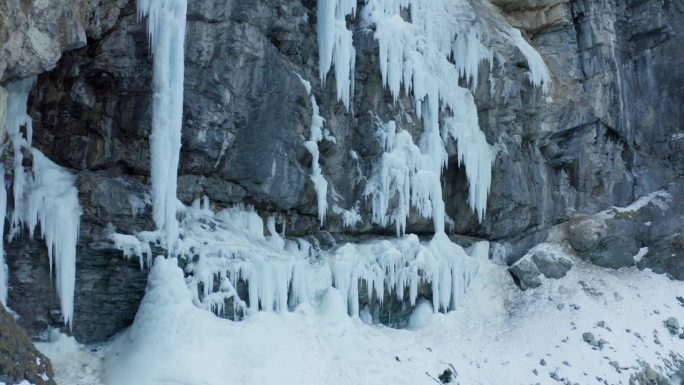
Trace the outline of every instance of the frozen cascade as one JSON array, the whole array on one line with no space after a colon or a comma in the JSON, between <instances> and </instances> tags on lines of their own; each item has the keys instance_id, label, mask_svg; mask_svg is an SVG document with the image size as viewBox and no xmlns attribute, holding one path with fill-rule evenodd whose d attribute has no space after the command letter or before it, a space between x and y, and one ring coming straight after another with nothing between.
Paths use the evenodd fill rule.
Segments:
<instances>
[{"instance_id":1,"label":"frozen cascade","mask_svg":"<svg viewBox=\"0 0 684 385\"><path fill-rule=\"evenodd\" d=\"M356 11L356 0L318 0L317 23L317 27L319 47L319 72L323 85L331 68L335 66L337 97L349 111L351 97L354 91L354 80L356 53L353 43L353 32L347 29L346 22L347 15L354 15Z\"/></svg>"},{"instance_id":2,"label":"frozen cascade","mask_svg":"<svg viewBox=\"0 0 684 385\"><path fill-rule=\"evenodd\" d=\"M184 60L184 47L187 4L186 0L138 0L137 5L139 18L148 17L148 30L153 60L153 87L152 126L150 138L152 194L154 220L158 229L164 232L164 241L169 252L173 251L174 243L178 237L178 222L176 218L177 200L176 196L177 184L177 175L181 144L181 137L183 102Z\"/></svg>"},{"instance_id":3,"label":"frozen cascade","mask_svg":"<svg viewBox=\"0 0 684 385\"><path fill-rule=\"evenodd\" d=\"M359 316L359 286L364 282L369 298L382 303L386 293L415 304L418 297L418 287L423 284L431 285L433 309L445 311L458 307L472 278L479 268L478 260L468 257L461 247L451 242L445 234L438 234L429 242L421 242L415 235L389 240L374 241L357 244L350 243L324 252L302 239L285 239L275 231L275 219L269 218L266 224L269 234L264 234L264 220L250 207L238 206L215 211L210 208L210 202L206 198L186 208L185 217L181 223L178 256L185 261L186 282L198 307L236 318L259 311L287 311L298 305L317 298L333 285L341 292L352 316ZM122 241L122 250L130 256L140 251L140 258L148 256L143 245L157 240L138 233L135 240Z\"/></svg>"},{"instance_id":4,"label":"frozen cascade","mask_svg":"<svg viewBox=\"0 0 684 385\"><path fill-rule=\"evenodd\" d=\"M73 319L76 260L76 253L81 211L74 176L64 169L51 161L36 149L31 147L32 131L31 119L26 112L27 100L35 79L25 79L9 84L7 88L9 92L7 121L6 128L14 149L14 181L13 185L14 205L10 226L9 239L13 239L25 226L29 231L29 235L33 236L36 226L40 224L41 234L47 246L51 276L54 260L54 269L55 283L65 324L71 325ZM24 166L25 157L30 159L29 166ZM21 132L22 127L26 127L26 133Z\"/></svg>"},{"instance_id":5,"label":"frozen cascade","mask_svg":"<svg viewBox=\"0 0 684 385\"><path fill-rule=\"evenodd\" d=\"M450 136L456 140L459 164L465 167L469 185L469 205L480 221L484 220L487 198L491 183L491 168L495 155L479 127L476 107L470 90L457 86L463 77L473 89L477 84L477 73L481 62L493 63L493 55L482 42L487 32L498 33L521 50L531 66L530 80L546 92L550 81L549 73L540 55L529 45L515 28L508 26L498 26L491 32L479 22L477 13L467 1L419 0L368 0L361 12L364 24L375 29L374 36L379 44L379 59L383 83L397 101L403 86L405 94L412 94L418 116L423 120L424 130L419 146L422 153L430 157L427 167L421 167L422 171L437 175L437 182L447 162L445 139ZM319 29L327 32L318 34L321 47L321 63L328 63L333 32L333 21L329 8L333 2L319 0ZM417 207L424 217L432 217L436 232L442 232L446 218L440 191L434 190L430 198L433 208L426 210L426 206ZM393 221L400 229L405 220L397 220L397 213L373 212L373 218L383 226ZM336 11L348 10L345 16L354 16L355 8L339 6ZM398 210L407 215L411 206L404 206ZM320 8L326 8L329 13L321 15ZM410 14L407 21L401 12ZM338 75L346 79L346 72ZM440 112L444 119L440 126Z\"/></svg>"}]
</instances>

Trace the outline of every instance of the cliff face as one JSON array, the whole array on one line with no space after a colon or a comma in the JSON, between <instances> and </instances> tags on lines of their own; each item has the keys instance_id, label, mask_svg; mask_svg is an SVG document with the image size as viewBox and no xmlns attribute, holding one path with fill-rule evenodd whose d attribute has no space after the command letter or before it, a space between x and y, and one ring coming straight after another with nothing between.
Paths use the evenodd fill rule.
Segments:
<instances>
[{"instance_id":1,"label":"cliff face","mask_svg":"<svg viewBox=\"0 0 684 385\"><path fill-rule=\"evenodd\" d=\"M472 4L493 19L504 20L524 31L529 42L541 53L554 81L546 97L528 82L525 58L517 49L497 43L494 66L480 65L480 83L474 91L481 129L497 150L486 217L481 224L468 207L466 172L458 166L455 145L449 148L449 167L442 178L448 214L454 221L451 233L490 240L494 250L512 263L561 224L563 238L587 246L577 252L594 262L611 267L630 265L642 246L650 250L639 264L684 279L684 239L681 234L684 158L684 108L684 7L678 1L494 0L490 6L473 0ZM184 115L178 198L187 204L205 195L219 207L244 201L264 212L279 213L289 235L315 235L324 248L333 244L335 239L395 234L371 223L364 179L383 150L376 123L395 119L416 138L423 129L407 96L395 103L381 83L376 42L359 17L354 22L354 38L357 49L354 96L350 113L337 100L332 74L324 85L319 80L315 0L262 0L246 1L199 0L189 3L186 41ZM77 176L83 214L78 251L74 333L81 341L103 340L131 323L144 290L146 272L122 258L107 237L112 225L123 234L153 229L148 191L151 63L145 24L137 19L134 0L24 3L0 6L0 53L0 83L38 74L37 83L28 103L34 123L34 145L60 165L70 168ZM9 305L22 316L23 325L34 333L60 321L59 306L51 284L44 243L21 238L7 246L11 285ZM315 191L310 179L312 157L303 145L311 124L312 103L299 77L309 80L332 138L320 143L322 171L330 185L328 202L344 209L358 207L364 220L353 228L346 228L331 208L322 231L318 226ZM610 231L578 232L573 224L612 206L625 206L642 196L664 188L672 195L670 209L647 210L605 225ZM430 233L433 224L412 214L407 232Z\"/></svg>"}]
</instances>

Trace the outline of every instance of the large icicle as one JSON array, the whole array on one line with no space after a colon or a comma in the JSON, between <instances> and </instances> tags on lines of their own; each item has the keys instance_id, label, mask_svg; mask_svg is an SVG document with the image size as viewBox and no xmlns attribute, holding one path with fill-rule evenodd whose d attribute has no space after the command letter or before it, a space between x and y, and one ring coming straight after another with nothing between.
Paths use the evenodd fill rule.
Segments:
<instances>
[{"instance_id":1,"label":"large icicle","mask_svg":"<svg viewBox=\"0 0 684 385\"><path fill-rule=\"evenodd\" d=\"M152 193L153 207L153 217L158 229L164 232L164 241L167 248L171 253L178 236L178 222L176 218L177 199L176 197L178 168L181 144L184 68L184 46L186 23L187 0L137 0L138 11L140 18L148 16L148 29L153 60L153 98L152 127L150 137Z\"/></svg>"},{"instance_id":2,"label":"large icicle","mask_svg":"<svg viewBox=\"0 0 684 385\"><path fill-rule=\"evenodd\" d=\"M55 282L65 324L71 325L73 320L76 259L76 251L80 221L81 209L78 199L78 192L75 186L75 178L66 170L51 161L39 151L31 147L32 131L31 119L26 110L28 96L33 86L34 79L26 79L9 84L7 88L9 92L7 122L6 128L14 148L14 183L13 187L14 203L9 238L13 239L25 226L32 237L36 227L40 225L41 233L46 242L51 272L54 264ZM21 132L22 127L26 127L26 133Z\"/></svg>"},{"instance_id":3,"label":"large icicle","mask_svg":"<svg viewBox=\"0 0 684 385\"><path fill-rule=\"evenodd\" d=\"M353 44L353 33L346 27L346 17L355 15L356 9L356 0L318 0L317 27L319 47L319 70L322 83L325 83L326 78L332 66L335 66L337 97L349 110L351 97L354 91L354 80L356 53Z\"/></svg>"}]
</instances>

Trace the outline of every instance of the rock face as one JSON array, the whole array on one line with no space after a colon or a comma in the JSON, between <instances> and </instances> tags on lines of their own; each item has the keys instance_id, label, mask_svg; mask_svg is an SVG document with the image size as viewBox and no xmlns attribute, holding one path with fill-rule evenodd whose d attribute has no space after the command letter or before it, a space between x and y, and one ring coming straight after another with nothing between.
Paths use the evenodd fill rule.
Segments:
<instances>
[{"instance_id":1,"label":"rock face","mask_svg":"<svg viewBox=\"0 0 684 385\"><path fill-rule=\"evenodd\" d=\"M454 220L453 233L492 240L512 265L555 226L567 222L570 245L587 259L608 267L630 265L641 248L650 247L638 264L684 279L684 245L679 236L669 237L673 227L681 229L682 208L678 203L667 210L646 207L643 215L617 216L609 220L586 217L614 206L626 206L639 197L660 189L676 189L684 173L684 132L681 127L684 95L684 6L678 1L558 0L493 0L501 17L520 28L544 58L554 78L548 97L529 84L524 56L513 47L495 47L501 56L492 67L481 65L481 84L474 90L482 130L498 151L486 219L481 225L468 208L465 172L457 166L455 146L449 147L449 167L443 181L447 213ZM309 81L333 138L320 143L322 170L331 187L328 198L330 206L357 207L366 219L353 229L344 228L341 219L330 211L324 229L338 239L395 233L371 224L363 182L383 149L377 130L378 121L396 120L417 139L422 129L406 96L395 103L382 85L375 41L358 19L352 23L357 51L354 95L351 114L336 99L333 75L320 84L316 30L316 0L257 0L249 1L195 0L188 5L184 120L178 197L186 204L206 194L219 207L245 201L263 212L279 213L291 236L318 232L315 191L309 177L312 158L304 146L311 122L311 101L298 76ZM29 104L34 123L34 145L56 162L76 172L83 214L78 253L74 333L80 341L102 340L115 333L132 320L144 290L145 274L135 261L124 261L108 239L108 228L127 233L153 229L148 202L151 61L145 24L137 19L134 0L85 0L0 4L0 44L6 55L0 55L0 83L39 73ZM8 246L11 288L9 305L22 316L21 323L33 333L59 323L58 305L50 279L43 241L21 238ZM429 234L432 223L412 214L407 231ZM0 120L3 110L0 90Z\"/></svg>"},{"instance_id":2,"label":"rock face","mask_svg":"<svg viewBox=\"0 0 684 385\"><path fill-rule=\"evenodd\" d=\"M55 385L52 368L49 361L44 355L37 351L29 336L16 322L11 314L0 303L0 383L7 383L12 384L21 382L26 380L33 384L40 385Z\"/></svg>"}]
</instances>

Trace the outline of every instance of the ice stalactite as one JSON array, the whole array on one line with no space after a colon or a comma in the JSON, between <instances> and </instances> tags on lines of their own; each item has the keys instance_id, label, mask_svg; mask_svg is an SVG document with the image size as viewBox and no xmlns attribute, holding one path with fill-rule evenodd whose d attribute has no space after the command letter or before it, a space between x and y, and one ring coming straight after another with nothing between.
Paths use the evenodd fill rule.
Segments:
<instances>
[{"instance_id":1,"label":"ice stalactite","mask_svg":"<svg viewBox=\"0 0 684 385\"><path fill-rule=\"evenodd\" d=\"M462 301L467 287L478 269L478 262L467 256L461 247L451 242L444 234L436 235L430 242L424 244L419 241L417 236L412 235L392 241L387 240L370 242L362 244L346 244L335 252L332 270L335 285L347 302L350 316L359 316L359 295L360 283L365 283L368 298L375 298L382 301L387 290L394 294L400 302L408 289L408 302L414 306L418 297L418 289L420 284L431 284L433 309L445 311L455 309Z\"/></svg>"},{"instance_id":2,"label":"ice stalactite","mask_svg":"<svg viewBox=\"0 0 684 385\"><path fill-rule=\"evenodd\" d=\"M184 60L184 47L186 24L187 0L138 0L137 6L139 17L148 17L148 30L153 62L153 85L152 127L150 138L152 194L154 220L158 229L164 233L163 240L168 251L172 252L178 236L178 222L176 217L177 201L177 176L180 153L183 104Z\"/></svg>"},{"instance_id":3,"label":"ice stalactite","mask_svg":"<svg viewBox=\"0 0 684 385\"><path fill-rule=\"evenodd\" d=\"M368 299L382 303L389 293L401 301L405 300L415 305L420 285L430 284L434 309L445 311L455 309L461 304L470 281L479 269L478 259L469 258L461 247L451 242L445 234L437 234L430 242L422 242L414 235L388 240L381 240L355 244L351 243L326 251L318 249L304 239L285 239L275 231L275 221L272 217L267 220L268 235L264 233L264 221L251 207L239 206L215 211L211 209L207 198L187 208L180 228L182 235L178 245L178 256L185 261L186 280L197 307L238 318L259 311L283 312L317 298L329 288L334 286L341 292L347 304L350 316L359 316L359 284L366 282ZM120 240L121 249L130 256L148 257L148 251L140 245L152 240L139 233L136 239Z\"/></svg>"},{"instance_id":4,"label":"ice stalactite","mask_svg":"<svg viewBox=\"0 0 684 385\"><path fill-rule=\"evenodd\" d=\"M470 90L458 86L459 78L466 78L471 85L476 85L479 65L482 61L492 61L492 55L478 39L478 32L470 23L463 20L469 15L459 2L447 5L442 2L418 2L411 7L411 22L401 18L402 5L378 1L371 1L367 4L369 21L376 26L375 37L379 44L380 68L383 82L396 100L399 96L402 86L407 94L412 94L417 115L422 118L424 130L420 142L420 152L428 157L423 169L435 176L437 185L432 195L432 213L421 210L421 214L432 217L436 234L444 230L445 215L439 179L448 162L444 140L446 132L456 138L460 161L465 167L470 189L469 202L479 219L483 221L491 178L492 151L479 127L476 108ZM444 115L444 123L440 125L440 113Z\"/></svg>"},{"instance_id":5,"label":"ice stalactite","mask_svg":"<svg viewBox=\"0 0 684 385\"><path fill-rule=\"evenodd\" d=\"M356 9L356 0L318 0L317 27L319 47L319 70L322 84L324 84L330 69L334 66L335 70L337 98L349 109L354 90L354 80L356 53L353 43L353 32L347 29L346 20L348 15L354 16Z\"/></svg>"},{"instance_id":6,"label":"ice stalactite","mask_svg":"<svg viewBox=\"0 0 684 385\"><path fill-rule=\"evenodd\" d=\"M449 136L456 140L459 165L464 166L469 184L469 205L481 222L484 218L491 181L491 169L495 154L479 127L477 111L471 90L459 86L459 80L464 79L471 88L477 87L479 66L483 61L493 65L493 54L483 43L486 33L497 33L519 48L529 62L531 83L547 92L550 76L540 55L527 43L518 30L507 25L487 26L479 20L479 15L467 1L415 0L367 0L361 12L363 25L374 31L374 37L378 41L380 70L383 83L396 101L402 90L413 97L416 113L422 119L424 131L419 143L420 152L430 158L420 168L438 179L447 164L445 142ZM345 6L346 2L321 1L319 3L319 35L321 74L327 74L332 53L335 20L342 20L355 14L354 7ZM446 217L440 191L434 190L430 198L432 209L426 210L425 206L417 207L424 217L432 217L436 234L443 231ZM374 220L380 224L397 223L396 213L374 212ZM336 74L343 79L347 78L346 72L340 74L336 66ZM410 205L399 209L408 216ZM398 221L400 228L405 219ZM346 14L333 13L330 9Z\"/></svg>"},{"instance_id":7,"label":"ice stalactite","mask_svg":"<svg viewBox=\"0 0 684 385\"><path fill-rule=\"evenodd\" d=\"M74 176L50 160L38 150L31 147L32 133L32 124L30 116L26 112L28 96L34 84L34 79L26 79L8 84L9 97L6 128L14 149L14 181L13 185L14 205L10 225L9 238L13 239L25 226L32 237L38 224L47 247L51 274L54 265L55 283L65 324L71 325L73 318L76 263L76 256L81 210ZM26 130L22 134L22 126Z\"/></svg>"}]
</instances>

